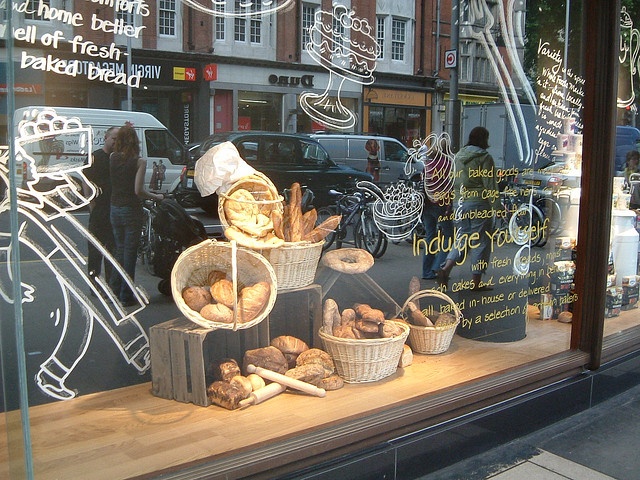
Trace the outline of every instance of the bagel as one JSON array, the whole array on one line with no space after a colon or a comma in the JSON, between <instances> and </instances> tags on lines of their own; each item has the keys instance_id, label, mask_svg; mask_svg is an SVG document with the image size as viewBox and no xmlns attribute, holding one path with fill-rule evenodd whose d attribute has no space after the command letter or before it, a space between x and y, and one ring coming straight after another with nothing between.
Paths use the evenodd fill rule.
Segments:
<instances>
[{"instance_id":1,"label":"bagel","mask_svg":"<svg viewBox=\"0 0 640 480\"><path fill-rule=\"evenodd\" d=\"M364 273L370 269L374 263L374 258L370 253L363 249L351 248L346 248L329 251L325 253L322 260L323 265L339 272L349 274L355 274Z\"/></svg>"}]
</instances>

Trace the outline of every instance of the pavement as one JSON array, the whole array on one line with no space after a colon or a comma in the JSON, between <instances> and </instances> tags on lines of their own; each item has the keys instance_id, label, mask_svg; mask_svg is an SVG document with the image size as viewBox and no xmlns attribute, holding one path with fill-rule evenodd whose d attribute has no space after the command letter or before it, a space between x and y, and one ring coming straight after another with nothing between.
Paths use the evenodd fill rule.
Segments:
<instances>
[{"instance_id":1,"label":"pavement","mask_svg":"<svg viewBox=\"0 0 640 480\"><path fill-rule=\"evenodd\" d=\"M528 435L434 473L421 477L417 480L567 480L640 480L640 384L587 410Z\"/></svg>"}]
</instances>

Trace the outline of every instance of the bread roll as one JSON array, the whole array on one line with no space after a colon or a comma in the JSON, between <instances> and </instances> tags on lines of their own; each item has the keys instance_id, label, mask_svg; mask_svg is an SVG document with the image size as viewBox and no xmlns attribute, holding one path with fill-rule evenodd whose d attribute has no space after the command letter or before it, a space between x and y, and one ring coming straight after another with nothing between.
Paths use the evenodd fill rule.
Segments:
<instances>
[{"instance_id":1,"label":"bread roll","mask_svg":"<svg viewBox=\"0 0 640 480\"><path fill-rule=\"evenodd\" d=\"M381 310L375 309L366 304L357 304L353 306L357 316L367 321L381 323L385 321L384 314Z\"/></svg>"},{"instance_id":2,"label":"bread roll","mask_svg":"<svg viewBox=\"0 0 640 480\"><path fill-rule=\"evenodd\" d=\"M361 332L378 334L379 330L379 322L374 322L368 321L361 319L355 320L355 328L361 331Z\"/></svg>"},{"instance_id":3,"label":"bread roll","mask_svg":"<svg viewBox=\"0 0 640 480\"><path fill-rule=\"evenodd\" d=\"M347 324L345 325L339 325L333 328L332 335L336 337L348 339L356 339L356 336L354 332L354 328Z\"/></svg>"},{"instance_id":4,"label":"bread roll","mask_svg":"<svg viewBox=\"0 0 640 480\"><path fill-rule=\"evenodd\" d=\"M558 321L564 323L571 323L572 321L572 316L573 316L572 312L564 311L558 315Z\"/></svg>"},{"instance_id":5,"label":"bread roll","mask_svg":"<svg viewBox=\"0 0 640 480\"><path fill-rule=\"evenodd\" d=\"M327 391L338 390L344 386L344 381L338 374L333 374L325 378L320 381L317 386Z\"/></svg>"},{"instance_id":6,"label":"bread roll","mask_svg":"<svg viewBox=\"0 0 640 480\"><path fill-rule=\"evenodd\" d=\"M299 354L309 349L308 345L303 341L297 337L284 335L275 338L271 340L271 345L277 348L284 353L290 353Z\"/></svg>"},{"instance_id":7,"label":"bread roll","mask_svg":"<svg viewBox=\"0 0 640 480\"><path fill-rule=\"evenodd\" d=\"M284 374L287 376L317 386L320 381L327 376L328 376L324 367L319 364L304 364L306 365L297 366L289 370Z\"/></svg>"},{"instance_id":8,"label":"bread roll","mask_svg":"<svg viewBox=\"0 0 640 480\"><path fill-rule=\"evenodd\" d=\"M341 317L341 324L344 325L353 325L356 319L356 312L352 309L348 308L348 309L343 310Z\"/></svg>"},{"instance_id":9,"label":"bread roll","mask_svg":"<svg viewBox=\"0 0 640 480\"><path fill-rule=\"evenodd\" d=\"M256 216L259 212L258 204L255 201L255 197L250 192L245 189L240 188L230 194L224 203L223 209L227 220L229 223L234 225L238 222L242 222L247 221L252 217Z\"/></svg>"},{"instance_id":10,"label":"bread roll","mask_svg":"<svg viewBox=\"0 0 640 480\"><path fill-rule=\"evenodd\" d=\"M214 283L210 288L210 293L215 302L220 303L230 308L234 308L235 297L235 293L233 288L233 284L230 280L226 279L221 279Z\"/></svg>"},{"instance_id":11,"label":"bread roll","mask_svg":"<svg viewBox=\"0 0 640 480\"><path fill-rule=\"evenodd\" d=\"M245 398L249 396L249 395L253 390L252 384L250 380L246 377L241 375L237 375L231 378L230 383L238 385L244 392L246 396Z\"/></svg>"},{"instance_id":12,"label":"bread roll","mask_svg":"<svg viewBox=\"0 0 640 480\"><path fill-rule=\"evenodd\" d=\"M327 375L332 374L335 370L335 366L333 361L330 355L326 352L320 349L312 348L308 350L301 353L297 358L296 365L299 366L310 364L319 364L327 371Z\"/></svg>"},{"instance_id":13,"label":"bread roll","mask_svg":"<svg viewBox=\"0 0 640 480\"><path fill-rule=\"evenodd\" d=\"M289 369L288 364L282 352L276 348L271 346L245 351L243 361L243 371L247 373L247 366L251 364L260 367L283 374Z\"/></svg>"},{"instance_id":14,"label":"bread roll","mask_svg":"<svg viewBox=\"0 0 640 480\"><path fill-rule=\"evenodd\" d=\"M457 321L456 317L452 313L446 312L439 314L435 322L436 327L437 326L447 326L455 324Z\"/></svg>"},{"instance_id":15,"label":"bread roll","mask_svg":"<svg viewBox=\"0 0 640 480\"><path fill-rule=\"evenodd\" d=\"M234 317L233 310L223 304L219 303L205 305L201 310L200 315L205 319L221 323L233 323Z\"/></svg>"},{"instance_id":16,"label":"bread roll","mask_svg":"<svg viewBox=\"0 0 640 480\"><path fill-rule=\"evenodd\" d=\"M259 238L248 234L234 226L230 226L224 230L225 237L229 240L234 240L241 245L254 250L277 248L284 244L284 240L271 233Z\"/></svg>"},{"instance_id":17,"label":"bread roll","mask_svg":"<svg viewBox=\"0 0 640 480\"><path fill-rule=\"evenodd\" d=\"M416 307L414 303L408 303L407 307L409 311L409 319L412 324L420 326L433 326L434 324L425 314Z\"/></svg>"},{"instance_id":18,"label":"bread roll","mask_svg":"<svg viewBox=\"0 0 640 480\"><path fill-rule=\"evenodd\" d=\"M403 351L399 360L399 364L397 365L401 368L404 368L411 365L413 361L413 354L412 350L409 345L405 344L404 346L403 344Z\"/></svg>"},{"instance_id":19,"label":"bread roll","mask_svg":"<svg viewBox=\"0 0 640 480\"><path fill-rule=\"evenodd\" d=\"M190 286L184 288L182 292L182 296L187 306L192 310L196 312L200 312L204 306L212 302L212 297L209 291L206 287L194 286Z\"/></svg>"},{"instance_id":20,"label":"bread roll","mask_svg":"<svg viewBox=\"0 0 640 480\"><path fill-rule=\"evenodd\" d=\"M380 325L380 334L382 338L391 338L395 337L400 336L404 333L404 329L396 323L391 321L386 321Z\"/></svg>"},{"instance_id":21,"label":"bread roll","mask_svg":"<svg viewBox=\"0 0 640 480\"><path fill-rule=\"evenodd\" d=\"M280 336L275 338L271 341L271 345L279 349L284 355L288 363L290 368L295 367L297 358L300 353L309 349L308 345L304 341L292 336Z\"/></svg>"},{"instance_id":22,"label":"bread roll","mask_svg":"<svg viewBox=\"0 0 640 480\"><path fill-rule=\"evenodd\" d=\"M323 326L326 332L332 332L334 327L341 324L341 317L337 303L333 299L329 298L324 302L323 311Z\"/></svg>"},{"instance_id":23,"label":"bread roll","mask_svg":"<svg viewBox=\"0 0 640 480\"><path fill-rule=\"evenodd\" d=\"M240 293L237 304L238 314L238 319L240 323L246 323L257 317L262 311L267 304L270 297L270 284L266 282L259 282L251 286L243 288Z\"/></svg>"},{"instance_id":24,"label":"bread roll","mask_svg":"<svg viewBox=\"0 0 640 480\"><path fill-rule=\"evenodd\" d=\"M248 234L259 238L264 237L268 234L273 232L273 225L271 218L259 212L258 214L242 220L234 220L233 226Z\"/></svg>"},{"instance_id":25,"label":"bread roll","mask_svg":"<svg viewBox=\"0 0 640 480\"><path fill-rule=\"evenodd\" d=\"M232 410L239 407L241 401L250 395L246 394L244 389L234 383L219 381L214 381L207 389L207 394L211 403Z\"/></svg>"},{"instance_id":26,"label":"bread roll","mask_svg":"<svg viewBox=\"0 0 640 480\"><path fill-rule=\"evenodd\" d=\"M241 375L241 371L239 366L235 359L229 358L220 359L210 365L210 374L214 380L230 381L234 376Z\"/></svg>"},{"instance_id":27,"label":"bread roll","mask_svg":"<svg viewBox=\"0 0 640 480\"><path fill-rule=\"evenodd\" d=\"M260 389L264 387L265 386L265 382L263 378L258 375L254 373L247 375L247 377L246 377L250 382L252 387L252 391L255 391Z\"/></svg>"},{"instance_id":28,"label":"bread roll","mask_svg":"<svg viewBox=\"0 0 640 480\"><path fill-rule=\"evenodd\" d=\"M208 285L212 285L216 282L221 279L226 278L226 273L222 271L218 270L213 270L208 274L208 278L207 279Z\"/></svg>"}]
</instances>

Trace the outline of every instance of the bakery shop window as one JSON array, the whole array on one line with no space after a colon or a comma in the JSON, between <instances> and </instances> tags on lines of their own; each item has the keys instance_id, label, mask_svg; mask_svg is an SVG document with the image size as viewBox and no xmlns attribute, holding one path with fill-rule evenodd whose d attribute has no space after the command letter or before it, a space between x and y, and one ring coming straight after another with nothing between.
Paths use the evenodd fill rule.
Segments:
<instances>
[{"instance_id":1,"label":"bakery shop window","mask_svg":"<svg viewBox=\"0 0 640 480\"><path fill-rule=\"evenodd\" d=\"M604 332L606 336L615 334L640 324L640 315L637 308L639 283L638 270L638 214L640 210L640 184L638 144L637 140L640 136L640 132L637 128L637 106L635 99L638 80L638 73L635 66L636 58L628 53L638 46L639 25L637 7L630 5L622 7L620 16L618 85L615 166L611 215L610 258L606 289L605 318Z\"/></svg>"}]
</instances>

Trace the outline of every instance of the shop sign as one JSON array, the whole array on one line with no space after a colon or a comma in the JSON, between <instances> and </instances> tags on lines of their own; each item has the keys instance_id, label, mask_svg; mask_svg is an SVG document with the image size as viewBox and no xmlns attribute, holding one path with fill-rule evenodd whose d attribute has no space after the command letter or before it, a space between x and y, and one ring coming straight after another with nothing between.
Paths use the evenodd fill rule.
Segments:
<instances>
[{"instance_id":1,"label":"shop sign","mask_svg":"<svg viewBox=\"0 0 640 480\"><path fill-rule=\"evenodd\" d=\"M217 64L209 64L204 67L204 80L207 81L216 81L217 79Z\"/></svg>"},{"instance_id":2,"label":"shop sign","mask_svg":"<svg viewBox=\"0 0 640 480\"><path fill-rule=\"evenodd\" d=\"M183 144L188 145L191 140L191 107L190 103L186 102L183 105Z\"/></svg>"},{"instance_id":3,"label":"shop sign","mask_svg":"<svg viewBox=\"0 0 640 480\"><path fill-rule=\"evenodd\" d=\"M19 83L14 85L14 90L13 88L15 94L28 94L37 95L42 93L42 84L31 84ZM8 88L6 84L0 84L0 93L5 95L8 91Z\"/></svg>"},{"instance_id":4,"label":"shop sign","mask_svg":"<svg viewBox=\"0 0 640 480\"><path fill-rule=\"evenodd\" d=\"M182 81L196 81L196 69L194 68L179 67L173 66L173 80Z\"/></svg>"},{"instance_id":5,"label":"shop sign","mask_svg":"<svg viewBox=\"0 0 640 480\"><path fill-rule=\"evenodd\" d=\"M268 78L269 83L273 85L284 86L302 86L308 88L313 88L314 86L313 82L314 76L312 75L304 75L300 77L286 76L279 76L275 74L271 74Z\"/></svg>"},{"instance_id":6,"label":"shop sign","mask_svg":"<svg viewBox=\"0 0 640 480\"><path fill-rule=\"evenodd\" d=\"M398 90L376 89L369 89L364 99L371 103L400 105L422 107L426 106L426 102L427 98L425 92L415 92Z\"/></svg>"}]
</instances>

